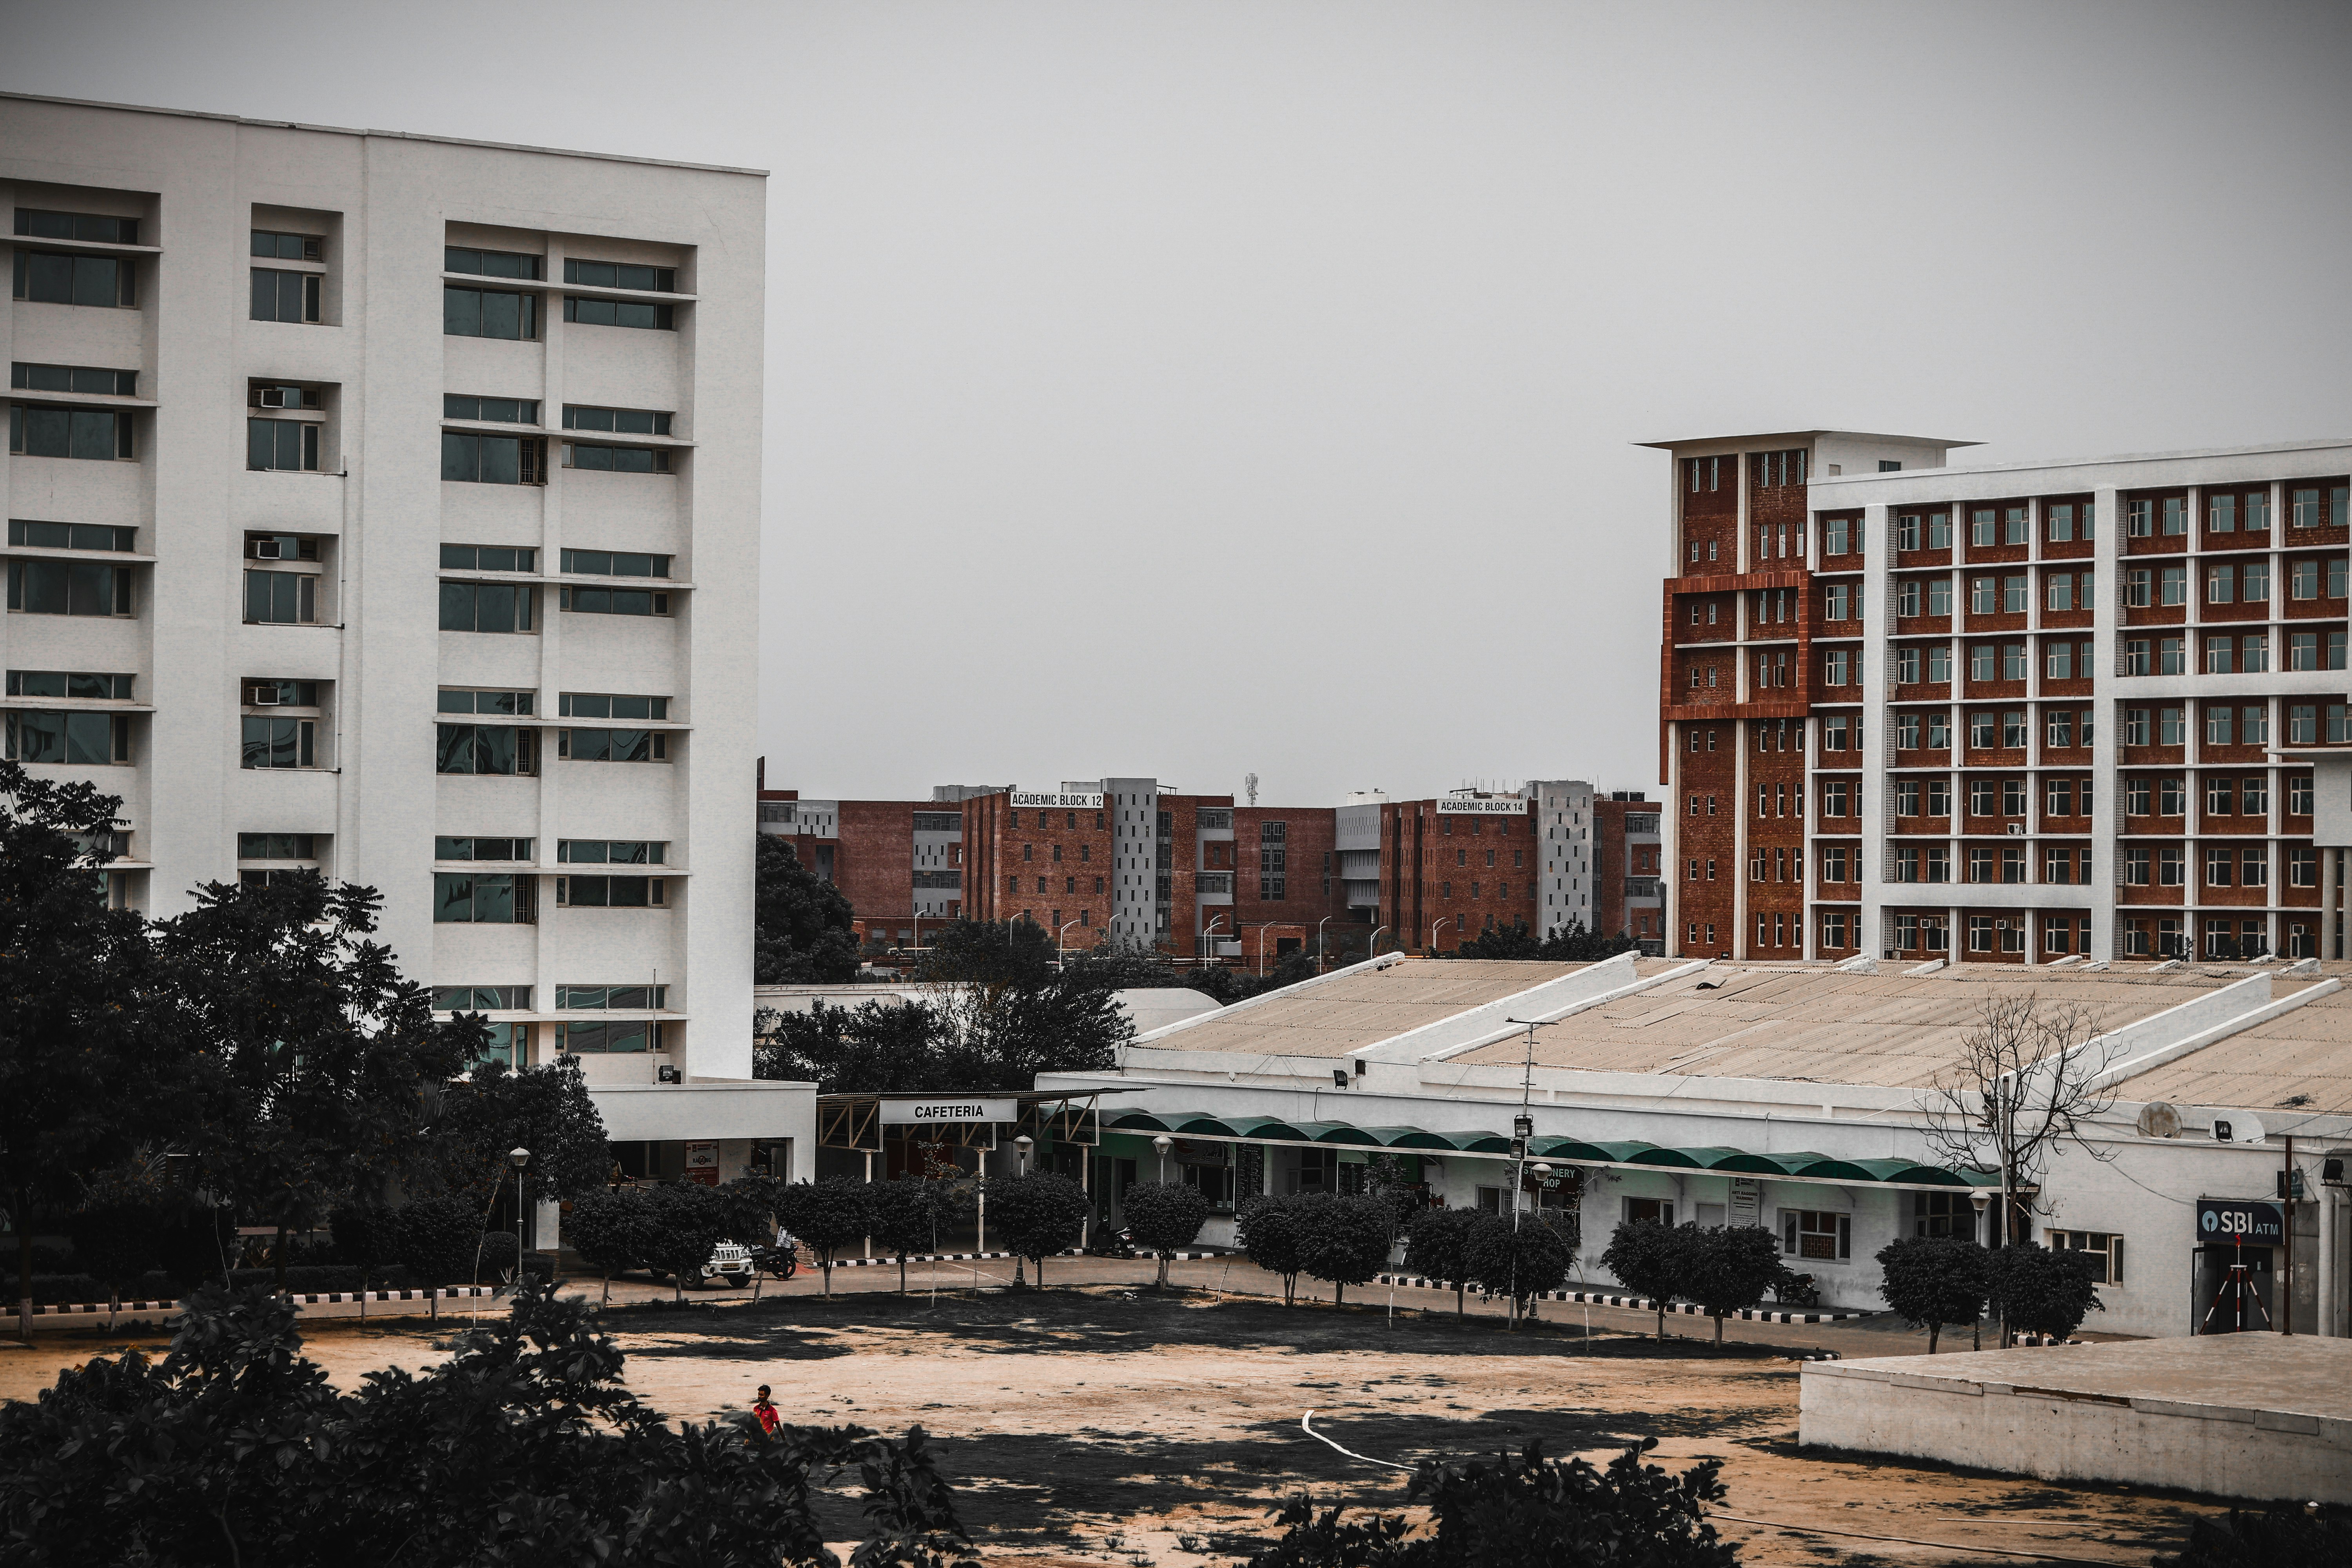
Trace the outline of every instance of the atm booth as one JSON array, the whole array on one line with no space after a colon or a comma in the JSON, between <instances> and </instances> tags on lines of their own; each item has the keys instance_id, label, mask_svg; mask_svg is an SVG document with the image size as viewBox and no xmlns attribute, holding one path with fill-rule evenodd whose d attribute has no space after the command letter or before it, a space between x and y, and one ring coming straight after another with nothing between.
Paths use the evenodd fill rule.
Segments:
<instances>
[{"instance_id":1,"label":"atm booth","mask_svg":"<svg viewBox=\"0 0 2352 1568\"><path fill-rule=\"evenodd\" d=\"M2285 1234L2282 1205L2269 1201L2200 1197L2196 1205L2191 1333L2202 1334L2278 1330L2277 1250L2283 1247Z\"/></svg>"}]
</instances>

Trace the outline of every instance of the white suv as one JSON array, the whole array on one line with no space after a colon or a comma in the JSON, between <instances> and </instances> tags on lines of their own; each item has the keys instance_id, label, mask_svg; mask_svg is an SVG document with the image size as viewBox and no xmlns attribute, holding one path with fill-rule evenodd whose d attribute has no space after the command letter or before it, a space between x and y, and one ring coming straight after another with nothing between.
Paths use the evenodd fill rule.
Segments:
<instances>
[{"instance_id":1,"label":"white suv","mask_svg":"<svg viewBox=\"0 0 2352 1568\"><path fill-rule=\"evenodd\" d=\"M702 1268L698 1278L688 1280L688 1285L699 1288L721 1289L730 1285L749 1286L752 1279L753 1267L748 1248L737 1243L723 1240L717 1246L709 1261Z\"/></svg>"}]
</instances>

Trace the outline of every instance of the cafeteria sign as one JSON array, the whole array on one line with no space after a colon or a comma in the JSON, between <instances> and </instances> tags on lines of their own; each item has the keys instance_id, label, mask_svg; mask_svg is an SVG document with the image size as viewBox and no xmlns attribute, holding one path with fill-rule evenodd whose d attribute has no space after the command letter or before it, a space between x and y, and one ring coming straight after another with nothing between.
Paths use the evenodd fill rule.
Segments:
<instances>
[{"instance_id":1,"label":"cafeteria sign","mask_svg":"<svg viewBox=\"0 0 2352 1568\"><path fill-rule=\"evenodd\" d=\"M1010 1099L929 1099L908 1100L884 1100L881 1104L881 1121L886 1125L944 1125L1005 1122L1018 1121L1018 1102Z\"/></svg>"}]
</instances>

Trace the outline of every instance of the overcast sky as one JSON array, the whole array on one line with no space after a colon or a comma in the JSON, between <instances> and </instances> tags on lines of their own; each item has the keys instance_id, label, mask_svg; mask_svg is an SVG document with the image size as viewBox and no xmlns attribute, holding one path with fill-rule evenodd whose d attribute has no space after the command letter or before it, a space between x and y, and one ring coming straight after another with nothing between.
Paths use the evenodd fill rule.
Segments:
<instances>
[{"instance_id":1,"label":"overcast sky","mask_svg":"<svg viewBox=\"0 0 2352 1568\"><path fill-rule=\"evenodd\" d=\"M2331 5L1234 4L244 5L77 3L10 5L0 85L15 90L762 167L772 171L761 727L771 781L821 795L922 797L931 784L1152 774L1191 792L1233 792L1255 771L1269 805L1559 776L1651 786L1668 458L1635 441L1822 426L1977 439L1989 462L2349 435L2347 269L2352 252L2352 7Z\"/></svg>"}]
</instances>

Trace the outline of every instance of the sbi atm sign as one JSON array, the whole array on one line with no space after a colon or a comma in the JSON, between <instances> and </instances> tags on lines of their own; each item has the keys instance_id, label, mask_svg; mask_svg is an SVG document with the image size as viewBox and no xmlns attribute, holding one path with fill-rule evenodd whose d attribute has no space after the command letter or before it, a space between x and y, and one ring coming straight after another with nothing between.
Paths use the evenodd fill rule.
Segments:
<instances>
[{"instance_id":1,"label":"sbi atm sign","mask_svg":"<svg viewBox=\"0 0 2352 1568\"><path fill-rule=\"evenodd\" d=\"M2200 1198L2196 1208L2199 1245L2272 1247L2282 1244L2284 1233L2282 1213L2276 1205L2263 1202Z\"/></svg>"}]
</instances>

